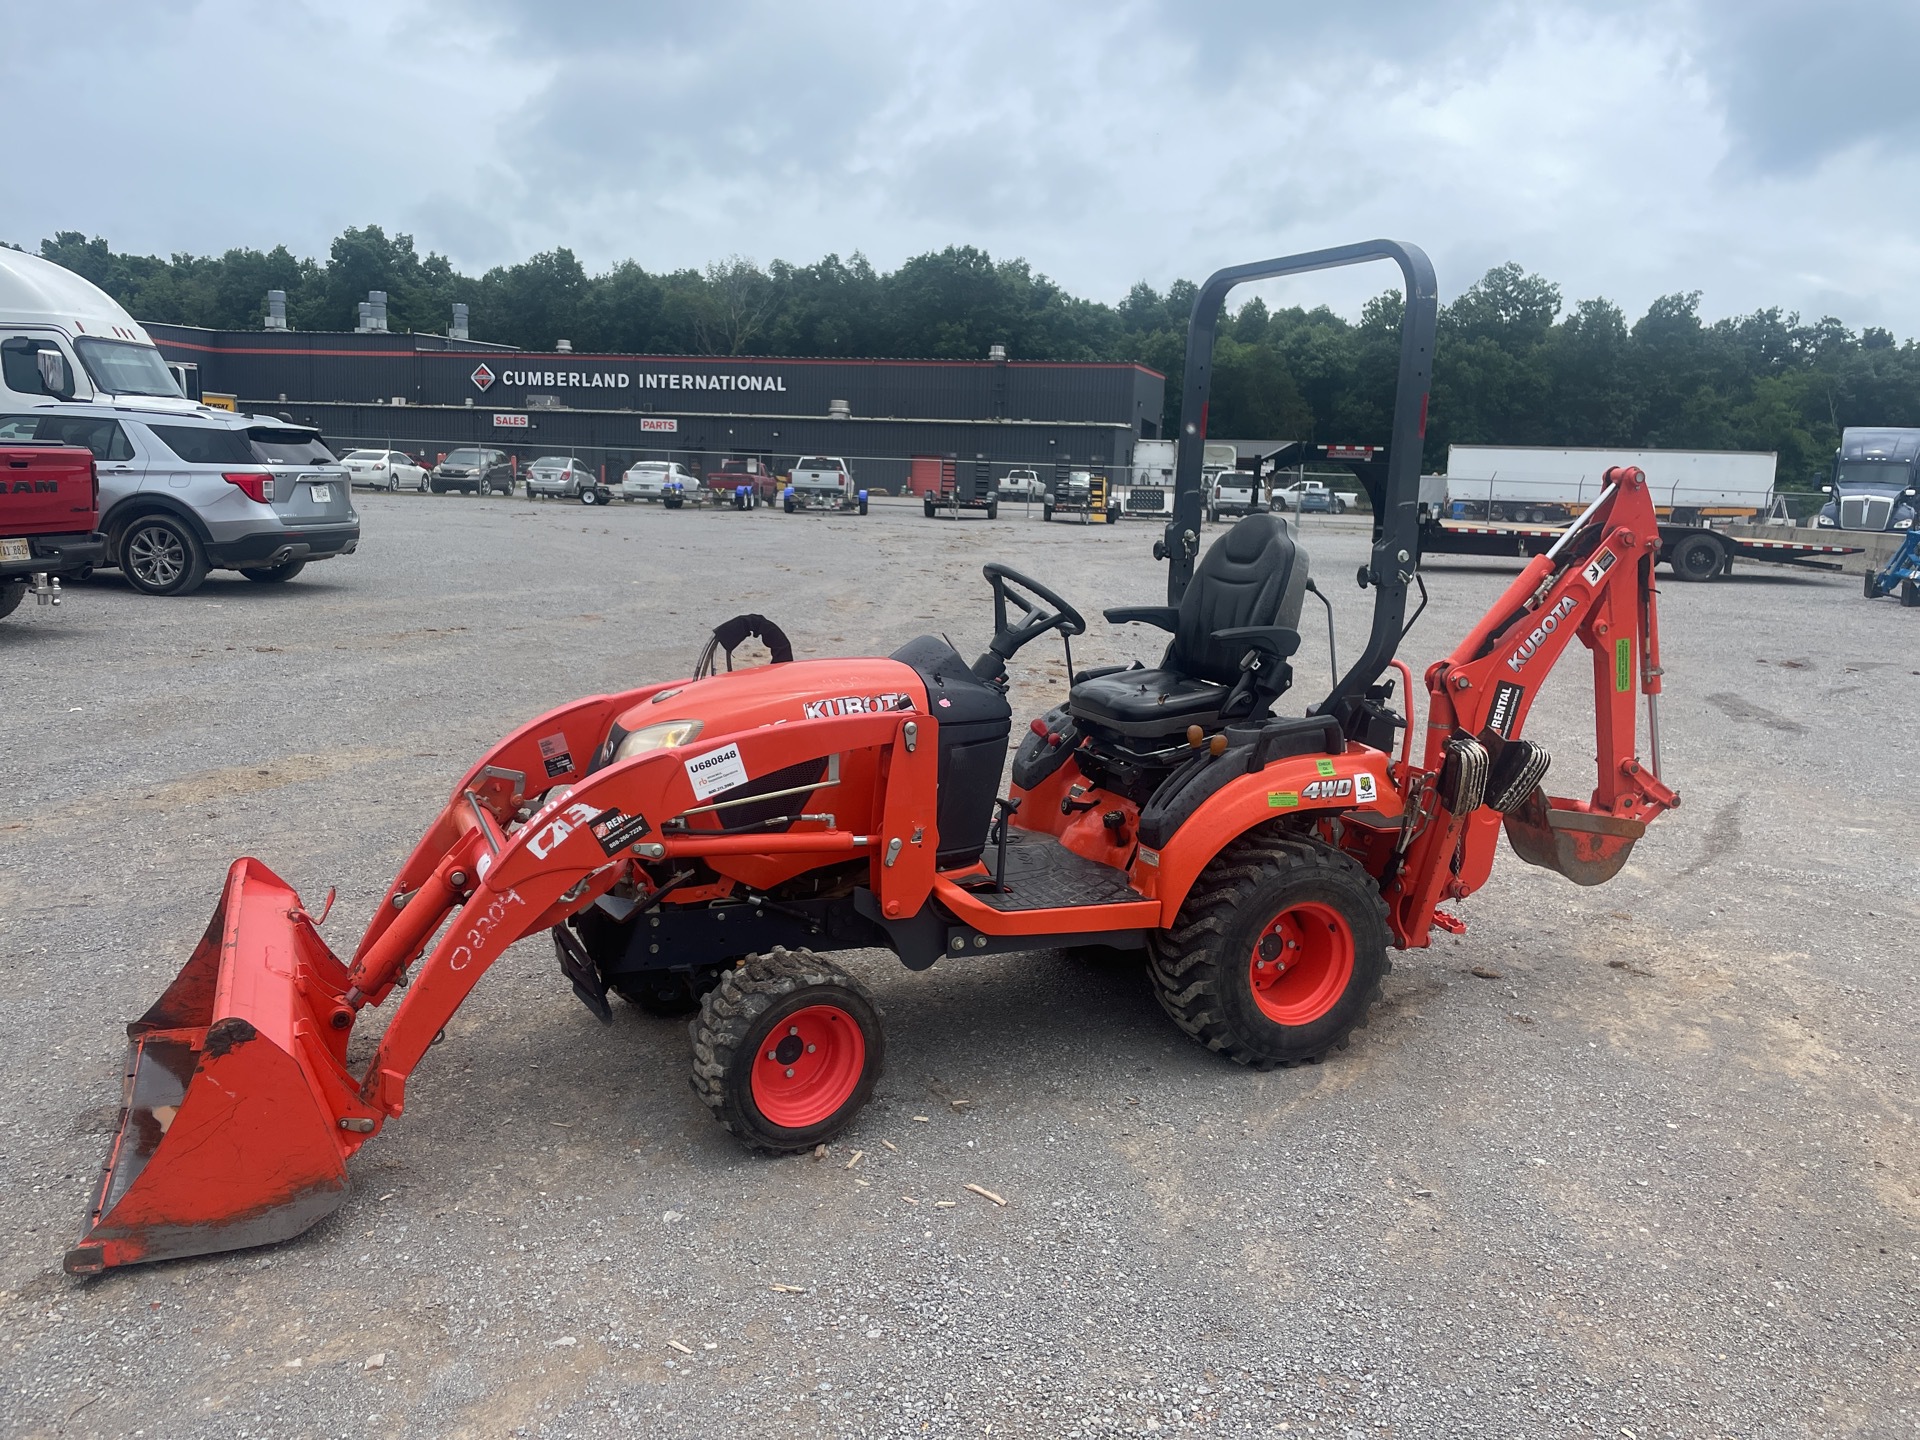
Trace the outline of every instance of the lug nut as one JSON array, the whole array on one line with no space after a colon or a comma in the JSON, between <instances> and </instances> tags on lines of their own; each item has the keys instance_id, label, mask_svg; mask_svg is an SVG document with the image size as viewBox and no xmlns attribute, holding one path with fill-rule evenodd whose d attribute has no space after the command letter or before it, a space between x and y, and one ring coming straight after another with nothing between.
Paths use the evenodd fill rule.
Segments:
<instances>
[{"instance_id":1,"label":"lug nut","mask_svg":"<svg viewBox=\"0 0 1920 1440\"><path fill-rule=\"evenodd\" d=\"M816 1052L816 1046L810 1043L806 1048L807 1054L812 1054Z\"/></svg>"},{"instance_id":2,"label":"lug nut","mask_svg":"<svg viewBox=\"0 0 1920 1440\"><path fill-rule=\"evenodd\" d=\"M795 1071L790 1067L785 1070L785 1076L788 1078L793 1078Z\"/></svg>"}]
</instances>

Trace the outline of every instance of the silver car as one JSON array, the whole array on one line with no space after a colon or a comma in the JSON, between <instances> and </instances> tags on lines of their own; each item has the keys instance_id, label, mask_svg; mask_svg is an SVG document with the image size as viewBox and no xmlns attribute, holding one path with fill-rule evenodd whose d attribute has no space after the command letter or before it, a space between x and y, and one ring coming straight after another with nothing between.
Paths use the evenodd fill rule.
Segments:
<instances>
[{"instance_id":1,"label":"silver car","mask_svg":"<svg viewBox=\"0 0 1920 1440\"><path fill-rule=\"evenodd\" d=\"M539 496L577 498L597 485L597 478L584 463L572 457L550 456L535 459L527 471L526 487L529 499Z\"/></svg>"},{"instance_id":2,"label":"silver car","mask_svg":"<svg viewBox=\"0 0 1920 1440\"><path fill-rule=\"evenodd\" d=\"M342 461L351 484L367 486L391 492L400 489L427 491L428 471L404 452L373 449L358 449L345 454Z\"/></svg>"},{"instance_id":3,"label":"silver car","mask_svg":"<svg viewBox=\"0 0 1920 1440\"><path fill-rule=\"evenodd\" d=\"M84 446L94 453L99 481L100 529L107 535L109 557L134 589L146 594L180 596L196 590L211 569L233 569L260 583L282 583L295 577L309 562L354 552L361 530L344 469L312 429L265 418L122 399L114 403L43 401L0 412L0 439L30 439Z\"/></svg>"}]
</instances>

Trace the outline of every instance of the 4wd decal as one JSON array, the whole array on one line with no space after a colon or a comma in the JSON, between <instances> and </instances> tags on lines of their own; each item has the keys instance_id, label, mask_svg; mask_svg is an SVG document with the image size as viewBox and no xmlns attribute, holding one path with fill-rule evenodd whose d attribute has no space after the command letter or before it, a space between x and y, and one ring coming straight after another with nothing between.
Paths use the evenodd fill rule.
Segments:
<instances>
[{"instance_id":1,"label":"4wd decal","mask_svg":"<svg viewBox=\"0 0 1920 1440\"><path fill-rule=\"evenodd\" d=\"M806 701L803 710L803 719L816 719L899 710L913 709L912 697L899 693L887 693L871 696L846 696Z\"/></svg>"},{"instance_id":2,"label":"4wd decal","mask_svg":"<svg viewBox=\"0 0 1920 1440\"><path fill-rule=\"evenodd\" d=\"M1269 808L1290 808L1352 798L1357 795L1370 803L1375 797L1375 778L1370 774L1363 773L1355 777L1327 777L1314 780L1297 791L1268 792L1267 801ZM1317 761L1317 767L1331 767L1331 761Z\"/></svg>"},{"instance_id":3,"label":"4wd decal","mask_svg":"<svg viewBox=\"0 0 1920 1440\"><path fill-rule=\"evenodd\" d=\"M1603 548L1583 569L1582 575L1589 585L1597 585L1615 562L1616 557L1611 550Z\"/></svg>"},{"instance_id":4,"label":"4wd decal","mask_svg":"<svg viewBox=\"0 0 1920 1440\"><path fill-rule=\"evenodd\" d=\"M1566 596L1539 617L1539 621L1506 662L1514 673L1520 673L1542 643L1556 632L1577 607L1578 601L1572 596Z\"/></svg>"},{"instance_id":5,"label":"4wd decal","mask_svg":"<svg viewBox=\"0 0 1920 1440\"><path fill-rule=\"evenodd\" d=\"M600 813L591 823L590 829L606 854L610 857L645 837L652 830L644 815L637 813L630 816L615 807Z\"/></svg>"},{"instance_id":6,"label":"4wd decal","mask_svg":"<svg viewBox=\"0 0 1920 1440\"><path fill-rule=\"evenodd\" d=\"M1304 787L1300 793L1302 803L1314 803L1350 797L1355 789L1353 779L1342 777L1317 780Z\"/></svg>"},{"instance_id":7,"label":"4wd decal","mask_svg":"<svg viewBox=\"0 0 1920 1440\"><path fill-rule=\"evenodd\" d=\"M1509 682L1500 682L1496 687L1487 722L1488 728L1504 738L1509 734L1520 700L1524 692L1523 687Z\"/></svg>"}]
</instances>

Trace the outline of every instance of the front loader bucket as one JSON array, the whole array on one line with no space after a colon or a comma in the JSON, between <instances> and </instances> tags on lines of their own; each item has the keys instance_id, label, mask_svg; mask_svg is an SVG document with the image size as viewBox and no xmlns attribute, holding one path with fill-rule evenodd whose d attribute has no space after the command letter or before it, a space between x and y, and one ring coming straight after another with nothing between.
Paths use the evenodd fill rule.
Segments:
<instances>
[{"instance_id":1,"label":"front loader bucket","mask_svg":"<svg viewBox=\"0 0 1920 1440\"><path fill-rule=\"evenodd\" d=\"M345 1157L363 1134L342 1132L343 1113L358 1110L343 1058L353 1011L341 1002L346 970L321 941L293 889L258 862L243 858L232 865L219 907L189 961L153 1008L129 1029L121 1115L82 1238L64 1259L68 1273L89 1274L120 1265L242 1248L289 1239L337 1207L346 1195ZM373 1127L356 1119L355 1132Z\"/></svg>"},{"instance_id":2,"label":"front loader bucket","mask_svg":"<svg viewBox=\"0 0 1920 1440\"><path fill-rule=\"evenodd\" d=\"M1570 802L1551 800L1538 787L1521 806L1505 816L1505 832L1514 851L1524 862L1555 871L1583 887L1602 884L1612 879L1625 864L1637 840L1647 830L1645 821L1578 808Z\"/></svg>"}]
</instances>

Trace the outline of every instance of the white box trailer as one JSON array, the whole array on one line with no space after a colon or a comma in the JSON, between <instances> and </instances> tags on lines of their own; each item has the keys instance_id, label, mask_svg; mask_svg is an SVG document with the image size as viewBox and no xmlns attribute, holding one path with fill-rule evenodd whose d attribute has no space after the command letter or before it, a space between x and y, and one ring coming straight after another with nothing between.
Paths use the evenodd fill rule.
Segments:
<instances>
[{"instance_id":1,"label":"white box trailer","mask_svg":"<svg viewBox=\"0 0 1920 1440\"><path fill-rule=\"evenodd\" d=\"M1551 523L1574 518L1601 492L1607 468L1632 465L1644 471L1660 517L1681 525L1762 518L1773 512L1776 453L1603 448L1506 447L1450 445L1447 472L1448 519Z\"/></svg>"},{"instance_id":2,"label":"white box trailer","mask_svg":"<svg viewBox=\"0 0 1920 1440\"><path fill-rule=\"evenodd\" d=\"M1177 442L1172 440L1140 439L1135 442L1131 463L1123 472L1125 478L1116 485L1113 500L1120 514L1164 520L1172 515Z\"/></svg>"}]
</instances>

